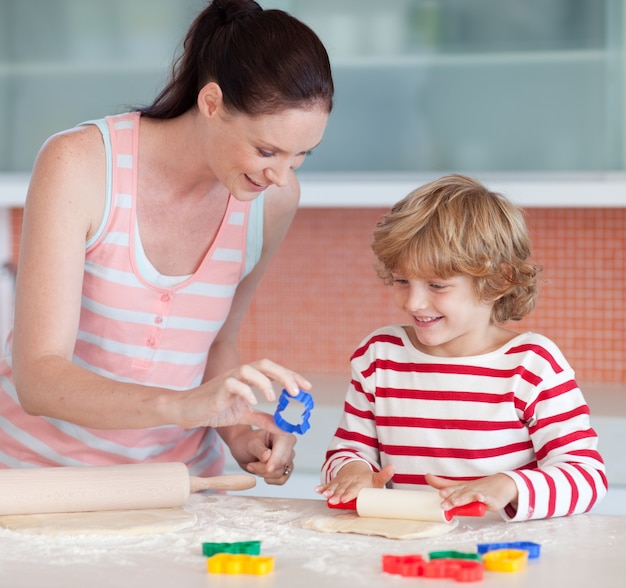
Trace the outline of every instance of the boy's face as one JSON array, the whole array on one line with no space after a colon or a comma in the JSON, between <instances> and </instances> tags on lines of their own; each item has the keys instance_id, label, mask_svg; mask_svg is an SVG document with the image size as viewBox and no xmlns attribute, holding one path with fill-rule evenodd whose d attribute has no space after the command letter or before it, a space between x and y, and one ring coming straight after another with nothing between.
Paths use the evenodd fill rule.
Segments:
<instances>
[{"instance_id":1,"label":"boy's face","mask_svg":"<svg viewBox=\"0 0 626 588\"><path fill-rule=\"evenodd\" d=\"M476 295L473 278L461 275L445 279L407 278L394 272L393 291L394 300L400 309L407 313L412 328L408 333L415 347L430 355L454 357L475 355L487 352L496 346L499 328L492 323L491 318L493 304L480 301Z\"/></svg>"}]
</instances>

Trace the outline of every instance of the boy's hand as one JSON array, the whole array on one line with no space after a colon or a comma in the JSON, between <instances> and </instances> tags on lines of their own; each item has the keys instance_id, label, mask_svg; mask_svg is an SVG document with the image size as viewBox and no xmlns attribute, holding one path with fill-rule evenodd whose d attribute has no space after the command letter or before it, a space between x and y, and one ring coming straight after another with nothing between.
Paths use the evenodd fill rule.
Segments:
<instances>
[{"instance_id":1,"label":"boy's hand","mask_svg":"<svg viewBox=\"0 0 626 588\"><path fill-rule=\"evenodd\" d=\"M430 486L438 490L443 500L441 506L445 510L477 501L485 503L487 510L498 511L504 508L507 504L516 502L518 497L517 488L512 478L502 473L501 473L470 481L462 481L450 480L430 474L426 474L426 480Z\"/></svg>"},{"instance_id":2,"label":"boy's hand","mask_svg":"<svg viewBox=\"0 0 626 588\"><path fill-rule=\"evenodd\" d=\"M388 466L377 472L372 472L368 464L362 461L352 461L343 466L339 471L335 478L329 483L315 487L315 491L325 496L330 504L337 504L349 501L356 498L361 488L383 488L393 476L395 470L393 466Z\"/></svg>"}]
</instances>

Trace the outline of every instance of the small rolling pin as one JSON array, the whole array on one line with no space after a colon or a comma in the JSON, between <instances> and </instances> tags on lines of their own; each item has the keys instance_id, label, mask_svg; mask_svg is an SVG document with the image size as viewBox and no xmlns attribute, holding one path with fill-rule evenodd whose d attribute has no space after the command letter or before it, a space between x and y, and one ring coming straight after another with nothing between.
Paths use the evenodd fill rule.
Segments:
<instances>
[{"instance_id":1,"label":"small rolling pin","mask_svg":"<svg viewBox=\"0 0 626 588\"><path fill-rule=\"evenodd\" d=\"M72 467L26 468L0 470L0 515L54 513L180 507L186 503L191 493L203 490L244 490L256 486L256 478L246 474L234 474L203 478L190 475L184 463L157 463Z\"/></svg>"},{"instance_id":2,"label":"small rolling pin","mask_svg":"<svg viewBox=\"0 0 626 588\"><path fill-rule=\"evenodd\" d=\"M356 510L360 517L414 520L434 522L451 522L454 516L484 516L487 506L481 502L474 502L448 510L442 510L441 505L442 499L437 492L391 489L362 488L359 492L356 499L348 502L336 504L327 503L330 508Z\"/></svg>"}]
</instances>

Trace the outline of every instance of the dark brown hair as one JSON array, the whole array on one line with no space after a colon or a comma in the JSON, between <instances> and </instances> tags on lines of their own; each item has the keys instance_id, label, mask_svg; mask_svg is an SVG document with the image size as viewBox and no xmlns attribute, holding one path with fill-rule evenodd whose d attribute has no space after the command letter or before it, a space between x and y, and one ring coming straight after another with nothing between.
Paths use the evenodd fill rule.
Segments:
<instances>
[{"instance_id":1,"label":"dark brown hair","mask_svg":"<svg viewBox=\"0 0 626 588\"><path fill-rule=\"evenodd\" d=\"M322 105L329 113L332 109L334 88L328 55L320 39L307 25L281 10L265 10L252 0L214 0L196 18L190 27L184 41L182 54L175 60L170 81L151 105L140 109L143 116L160 119L174 118L195 107L199 90L210 81L216 82L221 88L226 109L253 116L273 113L289 108L310 108Z\"/></svg>"}]
</instances>

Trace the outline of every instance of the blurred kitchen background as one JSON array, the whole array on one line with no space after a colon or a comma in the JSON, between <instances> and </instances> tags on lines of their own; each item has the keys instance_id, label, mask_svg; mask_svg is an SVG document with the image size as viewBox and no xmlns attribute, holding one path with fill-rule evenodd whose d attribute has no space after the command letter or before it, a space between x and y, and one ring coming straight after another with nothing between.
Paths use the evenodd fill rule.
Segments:
<instances>
[{"instance_id":1,"label":"blurred kitchen background","mask_svg":"<svg viewBox=\"0 0 626 588\"><path fill-rule=\"evenodd\" d=\"M572 364L593 411L614 492L606 507L613 512L626 496L626 463L621 450L626 440L626 43L626 0L260 0L262 7L285 9L310 25L324 41L331 57L336 85L336 102L323 143L301 168L302 204L288 236L264 278L241 333L241 347L245 360L268 357L311 376L318 400L313 429L297 445L305 460L290 489L270 491L309 495L342 402L349 377L348 357L364 336L381 324L403 320L373 270L369 245L372 228L384 210L420 184L448 172L470 173L525 207L534 242L534 259L544 266L543 292L535 312L513 328L539 331L555 340ZM149 103L166 81L174 55L191 20L206 4L204 0L0 0L0 336L5 336L11 322L13 270L18 259L21 210L33 161L42 142L51 134L84 121Z\"/></svg>"}]
</instances>

